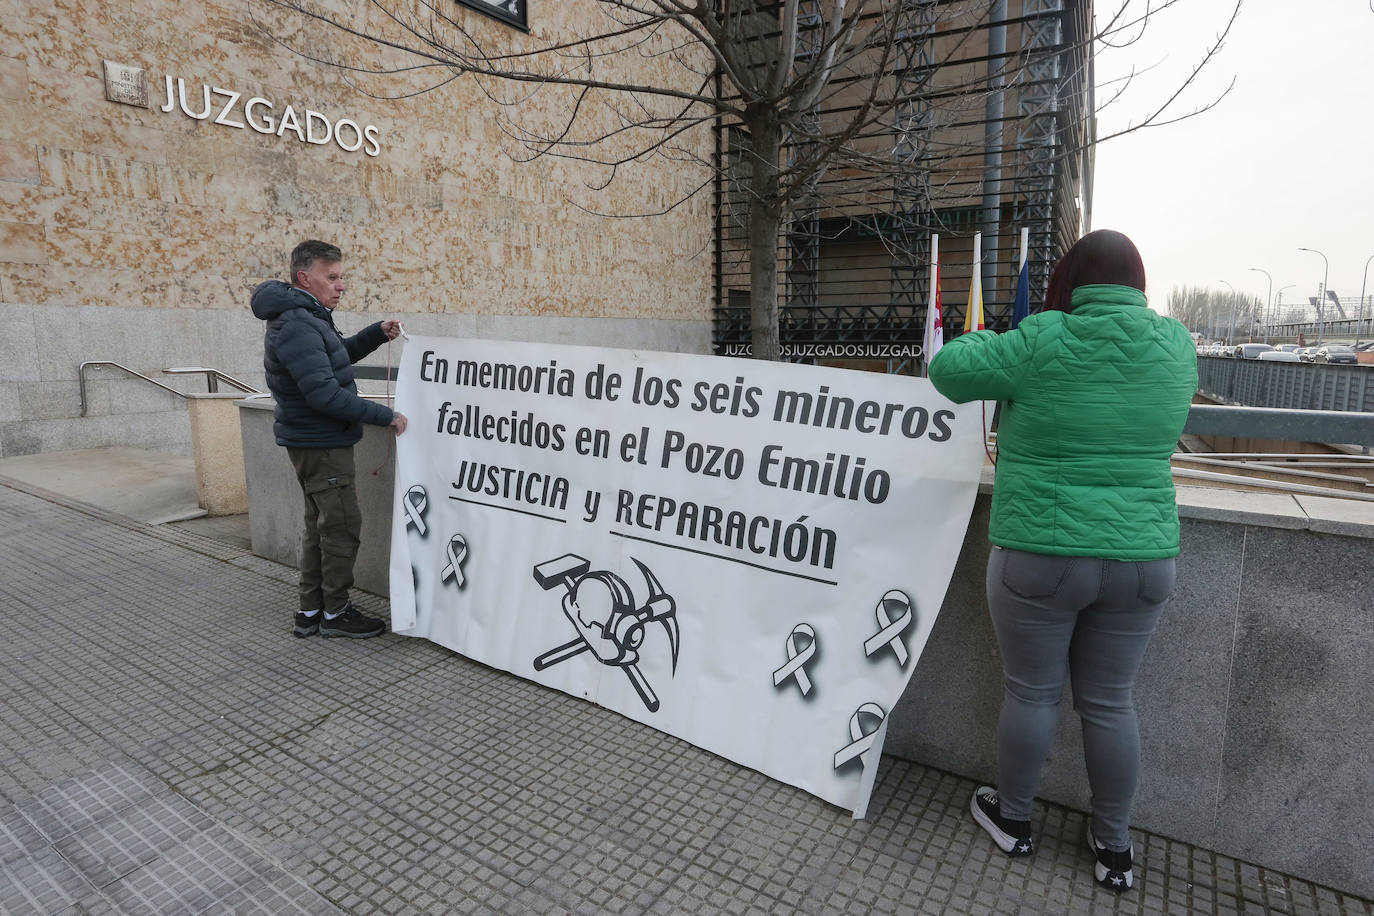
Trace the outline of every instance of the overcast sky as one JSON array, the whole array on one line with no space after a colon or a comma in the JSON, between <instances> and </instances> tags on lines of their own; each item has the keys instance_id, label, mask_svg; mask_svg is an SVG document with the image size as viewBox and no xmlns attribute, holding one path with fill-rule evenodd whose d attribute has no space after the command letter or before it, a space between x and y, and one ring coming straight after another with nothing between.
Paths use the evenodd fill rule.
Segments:
<instances>
[{"instance_id":1,"label":"overcast sky","mask_svg":"<svg viewBox=\"0 0 1374 916\"><path fill-rule=\"evenodd\" d=\"M1266 276L1246 268L1263 268L1272 275L1275 300L1282 286L1284 303L1315 295L1325 267L1320 255L1296 250L1301 246L1320 250L1330 261L1330 288L1353 305L1359 296L1364 268L1374 245L1374 17L1370 0L1244 0L1238 22L1197 88L1188 92L1175 109L1182 114L1216 96L1234 76L1236 86L1216 108L1184 123L1149 129L1103 143L1097 150L1093 228L1114 228L1132 237L1144 255L1151 305L1162 312L1173 285L1202 285L1224 290L1223 279L1242 292L1266 296ZM1129 48L1097 50L1099 105L1111 90L1104 83L1132 67L1160 65L1099 116L1099 137L1142 118L1172 92L1223 26L1233 0L1185 0L1148 29L1141 41ZM1095 0L1099 23L1115 9L1115 0Z\"/></svg>"}]
</instances>

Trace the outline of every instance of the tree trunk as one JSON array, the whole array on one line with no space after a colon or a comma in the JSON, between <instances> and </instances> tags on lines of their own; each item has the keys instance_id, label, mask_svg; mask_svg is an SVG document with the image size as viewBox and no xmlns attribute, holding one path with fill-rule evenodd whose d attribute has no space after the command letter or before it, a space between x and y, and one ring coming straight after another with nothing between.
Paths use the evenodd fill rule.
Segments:
<instances>
[{"instance_id":1,"label":"tree trunk","mask_svg":"<svg viewBox=\"0 0 1374 916\"><path fill-rule=\"evenodd\" d=\"M780 131L776 123L761 119L750 124L752 161L749 202L750 289L752 354L755 359L779 361L778 242L782 219L782 208L777 199L780 150Z\"/></svg>"}]
</instances>

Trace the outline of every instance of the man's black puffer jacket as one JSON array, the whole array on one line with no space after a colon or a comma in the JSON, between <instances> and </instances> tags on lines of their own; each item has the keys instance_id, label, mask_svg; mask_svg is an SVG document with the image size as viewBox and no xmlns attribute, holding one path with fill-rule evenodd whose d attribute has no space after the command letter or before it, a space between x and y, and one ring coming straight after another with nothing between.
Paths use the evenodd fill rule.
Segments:
<instances>
[{"instance_id":1,"label":"man's black puffer jacket","mask_svg":"<svg viewBox=\"0 0 1374 916\"><path fill-rule=\"evenodd\" d=\"M386 427L392 422L393 412L387 406L358 397L352 364L378 348L387 339L379 321L346 339L333 324L332 313L306 292L275 279L260 284L251 295L253 315L267 322L264 341L266 381L276 401L274 432L278 445L300 448L331 448L351 446L362 438L362 422Z\"/></svg>"}]
</instances>

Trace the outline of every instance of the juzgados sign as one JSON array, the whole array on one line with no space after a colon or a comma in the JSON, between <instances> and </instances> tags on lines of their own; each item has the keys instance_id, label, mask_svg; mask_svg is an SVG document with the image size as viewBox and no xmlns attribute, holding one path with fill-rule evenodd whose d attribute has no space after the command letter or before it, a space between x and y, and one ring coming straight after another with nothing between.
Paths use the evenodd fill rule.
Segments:
<instances>
[{"instance_id":1,"label":"juzgados sign","mask_svg":"<svg viewBox=\"0 0 1374 916\"><path fill-rule=\"evenodd\" d=\"M380 130L374 125L360 126L354 119L342 118L333 121L322 113L307 108L299 115L292 105L287 105L278 113L273 101L255 95L238 104L246 97L244 93L203 84L198 94L193 90L189 99L185 78L173 78L170 74L165 77L166 101L159 109L167 114L179 108L184 115L197 120L210 120L214 123L237 129L250 128L256 132L281 137L287 133L293 134L299 141L317 145L336 144L347 153L361 150L371 158L380 154Z\"/></svg>"}]
</instances>

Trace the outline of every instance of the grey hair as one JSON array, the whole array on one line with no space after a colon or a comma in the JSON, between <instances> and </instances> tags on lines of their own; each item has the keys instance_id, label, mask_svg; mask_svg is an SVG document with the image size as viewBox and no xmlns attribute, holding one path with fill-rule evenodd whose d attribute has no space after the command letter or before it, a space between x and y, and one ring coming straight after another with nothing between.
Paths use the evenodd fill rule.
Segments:
<instances>
[{"instance_id":1,"label":"grey hair","mask_svg":"<svg viewBox=\"0 0 1374 916\"><path fill-rule=\"evenodd\" d=\"M296 285L298 272L302 270L308 270L315 261L320 260L330 262L338 262L342 260L342 252L337 246L318 240L308 240L300 243L292 250L290 258L290 285Z\"/></svg>"}]
</instances>

